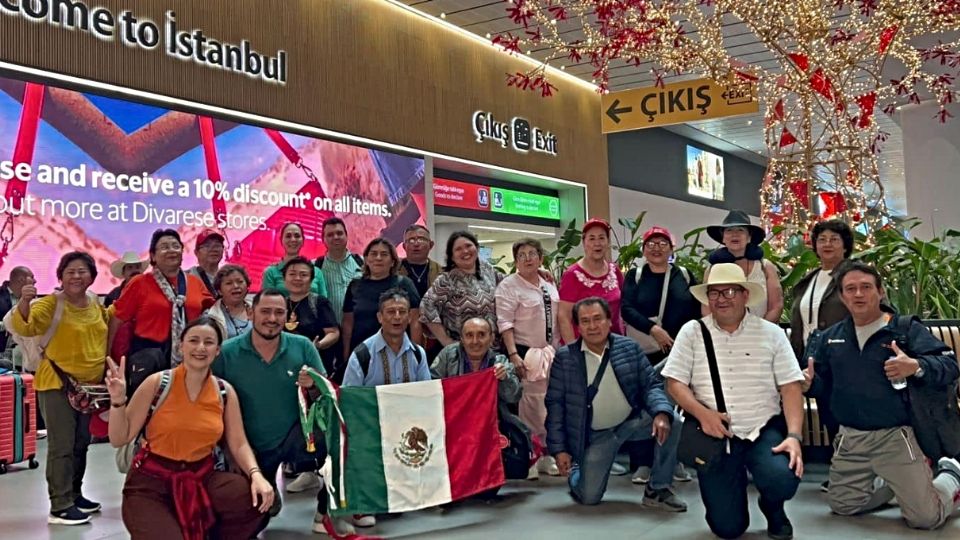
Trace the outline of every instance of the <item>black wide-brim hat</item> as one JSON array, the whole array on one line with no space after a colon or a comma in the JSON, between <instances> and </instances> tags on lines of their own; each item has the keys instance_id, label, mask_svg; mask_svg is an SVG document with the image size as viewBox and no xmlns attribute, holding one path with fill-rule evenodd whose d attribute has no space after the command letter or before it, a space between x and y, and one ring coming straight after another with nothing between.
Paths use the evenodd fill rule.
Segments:
<instances>
[{"instance_id":1,"label":"black wide-brim hat","mask_svg":"<svg viewBox=\"0 0 960 540\"><path fill-rule=\"evenodd\" d=\"M763 241L766 235L765 231L760 227L751 223L750 218L747 213L741 210L731 210L720 225L716 225L708 226L706 230L708 236L723 245L723 232L725 228L740 227L746 228L749 232L751 237L751 243L758 245Z\"/></svg>"}]
</instances>

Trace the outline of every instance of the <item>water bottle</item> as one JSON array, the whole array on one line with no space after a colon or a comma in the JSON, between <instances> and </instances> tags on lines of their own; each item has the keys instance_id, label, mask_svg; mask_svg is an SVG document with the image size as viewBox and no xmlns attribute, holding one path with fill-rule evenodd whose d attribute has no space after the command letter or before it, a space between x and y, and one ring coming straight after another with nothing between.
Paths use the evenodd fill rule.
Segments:
<instances>
[{"instance_id":1,"label":"water bottle","mask_svg":"<svg viewBox=\"0 0 960 540\"><path fill-rule=\"evenodd\" d=\"M889 380L894 389L899 391L907 388L907 382L905 378L900 378L896 379ZM891 361L895 359L895 357L889 357L887 362Z\"/></svg>"}]
</instances>

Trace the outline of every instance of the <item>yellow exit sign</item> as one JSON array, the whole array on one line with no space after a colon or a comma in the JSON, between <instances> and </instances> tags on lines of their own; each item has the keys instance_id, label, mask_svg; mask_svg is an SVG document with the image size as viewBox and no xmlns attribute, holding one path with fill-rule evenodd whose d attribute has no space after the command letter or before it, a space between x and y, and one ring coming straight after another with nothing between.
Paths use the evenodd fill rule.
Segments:
<instances>
[{"instance_id":1,"label":"yellow exit sign","mask_svg":"<svg viewBox=\"0 0 960 540\"><path fill-rule=\"evenodd\" d=\"M602 95L601 132L608 133L641 129L722 117L754 113L759 112L759 103L756 98L755 86L748 81L733 78L723 84L704 78L665 85L663 88L653 87L628 90Z\"/></svg>"}]
</instances>

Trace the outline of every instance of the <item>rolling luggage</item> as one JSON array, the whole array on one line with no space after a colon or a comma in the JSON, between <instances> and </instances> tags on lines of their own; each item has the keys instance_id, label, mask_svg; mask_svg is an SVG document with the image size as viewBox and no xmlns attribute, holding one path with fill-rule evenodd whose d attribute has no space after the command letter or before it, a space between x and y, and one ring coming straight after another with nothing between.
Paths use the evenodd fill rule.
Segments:
<instances>
[{"instance_id":1,"label":"rolling luggage","mask_svg":"<svg viewBox=\"0 0 960 540\"><path fill-rule=\"evenodd\" d=\"M36 459L37 450L36 429L36 397L33 387L33 375L9 372L0 375L0 474L7 473L8 466L26 461L32 470L40 465Z\"/></svg>"}]
</instances>

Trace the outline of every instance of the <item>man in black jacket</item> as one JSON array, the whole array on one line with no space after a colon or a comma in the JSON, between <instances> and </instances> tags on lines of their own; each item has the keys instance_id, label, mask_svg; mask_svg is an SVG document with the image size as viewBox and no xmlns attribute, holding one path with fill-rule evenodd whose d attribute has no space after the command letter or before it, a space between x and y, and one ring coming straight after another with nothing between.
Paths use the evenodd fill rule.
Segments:
<instances>
[{"instance_id":1,"label":"man in black jacket","mask_svg":"<svg viewBox=\"0 0 960 540\"><path fill-rule=\"evenodd\" d=\"M610 471L618 450L626 440L655 438L658 442L651 481L645 489L643 502L645 506L676 512L686 511L686 504L670 490L679 439L679 422L658 378L640 348L630 339L611 333L611 310L605 299L593 297L578 301L573 308L573 320L582 338L558 350L552 367L546 399L547 415L546 423L548 451L555 457L560 473L567 476L573 498L582 504L598 504L605 492Z\"/></svg>"},{"instance_id":2,"label":"man in black jacket","mask_svg":"<svg viewBox=\"0 0 960 540\"><path fill-rule=\"evenodd\" d=\"M30 269L23 266L17 266L10 270L9 280L0 285L0 319L16 305L20 297L22 289L24 285L31 285L35 283L34 274ZM0 352L6 351L9 339L9 335L6 329L2 327L2 323L0 323Z\"/></svg>"},{"instance_id":3,"label":"man in black jacket","mask_svg":"<svg viewBox=\"0 0 960 540\"><path fill-rule=\"evenodd\" d=\"M960 507L960 463L951 458L941 458L932 477L912 426L909 402L906 396L908 386L939 388L952 385L960 373L955 355L917 320L911 320L905 333L899 330L898 316L881 308L883 293L880 275L874 267L855 261L838 270L836 278L842 299L851 315L808 341L805 355L808 359L805 385L813 397L829 395L840 428L830 472L830 507L836 514L853 515L874 510L896 497L907 525L914 528L933 529L942 526L948 516ZM878 489L873 488L877 475L885 482Z\"/></svg>"}]
</instances>

